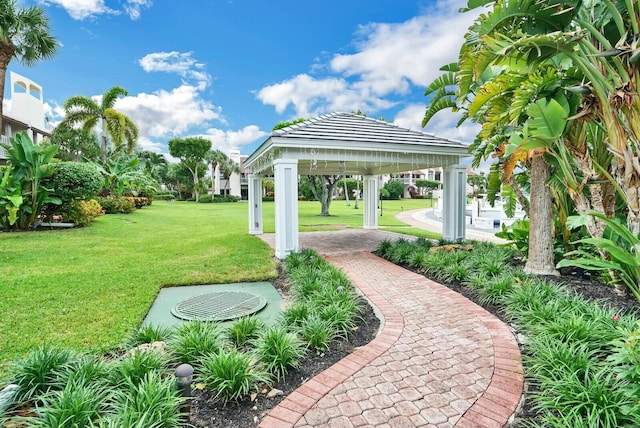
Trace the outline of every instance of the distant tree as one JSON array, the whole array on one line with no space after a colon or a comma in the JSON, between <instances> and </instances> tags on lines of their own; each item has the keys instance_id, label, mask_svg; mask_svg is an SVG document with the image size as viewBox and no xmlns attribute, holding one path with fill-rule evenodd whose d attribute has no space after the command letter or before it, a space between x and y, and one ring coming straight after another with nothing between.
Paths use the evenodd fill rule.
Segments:
<instances>
[{"instance_id":1,"label":"distant tree","mask_svg":"<svg viewBox=\"0 0 640 428\"><path fill-rule=\"evenodd\" d=\"M99 158L102 152L96 138L95 134L82 129L72 127L65 123L60 123L52 132L51 136L42 143L47 144L58 145L58 151L56 157L63 161L72 161L79 162L84 159L93 161Z\"/></svg>"},{"instance_id":2,"label":"distant tree","mask_svg":"<svg viewBox=\"0 0 640 428\"><path fill-rule=\"evenodd\" d=\"M211 141L200 137L192 137L183 139L175 138L168 142L169 150L170 154L175 157L180 159L182 164L191 172L193 179L193 183L196 203L199 199L199 176L198 169L204 166L203 162L211 147Z\"/></svg>"},{"instance_id":3,"label":"distant tree","mask_svg":"<svg viewBox=\"0 0 640 428\"><path fill-rule=\"evenodd\" d=\"M307 183L314 196L321 204L321 216L330 216L329 210L333 195L341 177L340 175L307 175ZM301 118L287 122L280 122L274 126L273 130L281 129L304 121L307 119Z\"/></svg>"},{"instance_id":4,"label":"distant tree","mask_svg":"<svg viewBox=\"0 0 640 428\"><path fill-rule=\"evenodd\" d=\"M162 183L167 169L168 162L163 154L149 151L142 151L138 153L138 158L140 161L140 165L143 171L151 177L158 183Z\"/></svg>"},{"instance_id":5,"label":"distant tree","mask_svg":"<svg viewBox=\"0 0 640 428\"><path fill-rule=\"evenodd\" d=\"M487 186L487 176L480 174L472 175L467 177L467 183L473 187L473 192L475 196L476 191L482 192L486 190Z\"/></svg>"},{"instance_id":6,"label":"distant tree","mask_svg":"<svg viewBox=\"0 0 640 428\"><path fill-rule=\"evenodd\" d=\"M71 97L64 102L65 118L62 122L71 126L80 124L83 130L90 132L99 124L101 128L101 147L105 156L108 150L107 139L108 134L116 151L126 145L126 152L132 154L136 146L139 131L137 126L130 118L114 109L114 105L119 96L125 96L129 93L119 86L115 86L103 94L100 105L92 99L81 95Z\"/></svg>"},{"instance_id":7,"label":"distant tree","mask_svg":"<svg viewBox=\"0 0 640 428\"><path fill-rule=\"evenodd\" d=\"M3 103L6 73L10 61L14 58L26 66L32 66L39 60L52 58L57 52L57 41L51 33L49 21L42 8L35 6L27 8L19 8L16 0L1 0L0 5L0 126L2 125Z\"/></svg>"},{"instance_id":8,"label":"distant tree","mask_svg":"<svg viewBox=\"0 0 640 428\"><path fill-rule=\"evenodd\" d=\"M308 175L307 177L310 188L314 196L321 204L321 211L320 216L331 216L329 211L335 189L340 182L341 176L339 175Z\"/></svg>"},{"instance_id":9,"label":"distant tree","mask_svg":"<svg viewBox=\"0 0 640 428\"><path fill-rule=\"evenodd\" d=\"M285 121L277 123L273 128L273 130L277 130L290 126L306 121L308 119L303 118L299 118L292 121Z\"/></svg>"}]
</instances>

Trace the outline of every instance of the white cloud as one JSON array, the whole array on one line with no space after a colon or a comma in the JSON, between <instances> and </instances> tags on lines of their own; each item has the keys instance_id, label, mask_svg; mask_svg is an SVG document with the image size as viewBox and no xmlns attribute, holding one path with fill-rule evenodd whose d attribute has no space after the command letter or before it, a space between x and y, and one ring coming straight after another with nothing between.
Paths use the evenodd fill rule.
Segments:
<instances>
[{"instance_id":1,"label":"white cloud","mask_svg":"<svg viewBox=\"0 0 640 428\"><path fill-rule=\"evenodd\" d=\"M257 94L257 98L265 104L273 104L278 113L283 113L291 104L294 108L296 117L310 117L331 111L349 111L353 110L376 111L393 106L392 102L373 96L357 87L351 85L344 79L336 78L316 79L306 74L300 74L291 79L262 88Z\"/></svg>"},{"instance_id":2,"label":"white cloud","mask_svg":"<svg viewBox=\"0 0 640 428\"><path fill-rule=\"evenodd\" d=\"M193 52L181 52L173 51L171 52L159 52L147 54L138 61L145 72L159 72L174 73L179 75L184 79L193 80L197 82L199 89L203 89L207 87L212 77L204 71L204 64L199 62L192 56Z\"/></svg>"},{"instance_id":3,"label":"white cloud","mask_svg":"<svg viewBox=\"0 0 640 428\"><path fill-rule=\"evenodd\" d=\"M83 20L89 18L94 18L100 15L107 14L118 15L123 12L111 8L106 5L105 0L38 0L39 3L47 6L56 5L64 8L71 17L76 20ZM124 11L132 20L136 20L140 18L142 8L149 8L153 4L153 0L125 0L123 7Z\"/></svg>"},{"instance_id":4,"label":"white cloud","mask_svg":"<svg viewBox=\"0 0 640 428\"><path fill-rule=\"evenodd\" d=\"M160 90L150 94L142 93L135 96L128 96L117 100L115 108L130 117L140 127L140 135L150 139L159 138L171 138L185 133L195 127L200 127L213 120L224 122L220 108L202 99L197 87L184 84L170 91Z\"/></svg>"},{"instance_id":5,"label":"white cloud","mask_svg":"<svg viewBox=\"0 0 640 428\"><path fill-rule=\"evenodd\" d=\"M153 0L128 0L123 6L125 11L129 16L132 20L136 20L140 18L142 8L149 8L153 4Z\"/></svg>"},{"instance_id":6,"label":"white cloud","mask_svg":"<svg viewBox=\"0 0 640 428\"><path fill-rule=\"evenodd\" d=\"M258 126L254 125L249 125L237 131L226 131L214 128L208 129L205 134L198 135L204 138L209 139L212 143L212 149L217 149L228 154L230 150L240 148L241 146L249 144L266 137L268 133L260 130Z\"/></svg>"},{"instance_id":7,"label":"white cloud","mask_svg":"<svg viewBox=\"0 0 640 428\"><path fill-rule=\"evenodd\" d=\"M476 15L472 13L459 14L457 10L467 2L466 1L441 1L421 15L402 23L391 24L385 23L376 23L362 26L359 31L361 39L356 45L358 52L348 55L336 55L331 62L332 70L345 76L356 76L359 80L357 84L369 88L372 94L383 96L393 93L404 94L411 90L410 84L424 87L441 74L439 68L443 65L456 60L463 40L463 36Z\"/></svg>"},{"instance_id":8,"label":"white cloud","mask_svg":"<svg viewBox=\"0 0 640 428\"><path fill-rule=\"evenodd\" d=\"M435 5L425 9L421 15L402 23L374 23L359 27L355 53L335 55L327 67L317 63L313 64L313 70L320 72L327 69L333 74L322 78L313 78L306 74L300 74L279 83L267 86L257 92L257 98L265 104L274 106L278 113L283 113L290 105L298 116L316 115L332 111L349 111L359 109L373 115L400 102L384 98L390 96L399 96L415 91L422 91L434 79L442 73L439 69L442 65L456 61L464 34L477 15L473 13L459 14L458 9L466 4L465 0L440 0Z\"/></svg>"},{"instance_id":9,"label":"white cloud","mask_svg":"<svg viewBox=\"0 0 640 428\"><path fill-rule=\"evenodd\" d=\"M56 104L58 103L51 104L48 102L44 102L45 125L45 129L49 131L53 130L61 121L64 118L65 114L64 110L61 105Z\"/></svg>"},{"instance_id":10,"label":"white cloud","mask_svg":"<svg viewBox=\"0 0 640 428\"><path fill-rule=\"evenodd\" d=\"M72 18L78 20L83 20L87 18L93 18L98 15L107 14L119 14L119 12L110 8L106 5L104 0L40 0L39 2L47 6L53 5L62 6Z\"/></svg>"}]
</instances>

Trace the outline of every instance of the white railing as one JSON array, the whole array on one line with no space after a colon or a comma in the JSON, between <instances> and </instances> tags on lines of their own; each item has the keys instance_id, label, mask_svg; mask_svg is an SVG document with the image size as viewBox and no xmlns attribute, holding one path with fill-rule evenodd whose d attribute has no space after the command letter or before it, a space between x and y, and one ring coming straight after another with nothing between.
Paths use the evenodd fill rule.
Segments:
<instances>
[{"instance_id":1,"label":"white railing","mask_svg":"<svg viewBox=\"0 0 640 428\"><path fill-rule=\"evenodd\" d=\"M0 137L0 143L3 144L9 144L9 140L7 136L3 135L1 136ZM4 147L0 146L0 159L6 159L6 153Z\"/></svg>"}]
</instances>

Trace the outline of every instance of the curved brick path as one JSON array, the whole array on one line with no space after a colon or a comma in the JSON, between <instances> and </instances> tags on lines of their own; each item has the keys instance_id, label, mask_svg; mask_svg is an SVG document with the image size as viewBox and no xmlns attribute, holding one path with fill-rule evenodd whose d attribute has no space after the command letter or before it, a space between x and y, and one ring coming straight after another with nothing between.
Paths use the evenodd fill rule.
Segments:
<instances>
[{"instance_id":1,"label":"curved brick path","mask_svg":"<svg viewBox=\"0 0 640 428\"><path fill-rule=\"evenodd\" d=\"M371 247L376 240L389 239L389 234L375 231L347 230L338 232L315 232L300 234L301 247L313 247L326 256L327 260L344 271L358 288L381 313L383 325L379 334L374 340L304 384L286 398L263 419L260 428L281 427L452 427L487 428L504 426L518 405L523 387L523 377L519 348L509 328L491 314L464 297L441 285L377 257L360 247L356 253L347 251L355 246ZM265 242L273 239L264 235Z\"/></svg>"}]
</instances>

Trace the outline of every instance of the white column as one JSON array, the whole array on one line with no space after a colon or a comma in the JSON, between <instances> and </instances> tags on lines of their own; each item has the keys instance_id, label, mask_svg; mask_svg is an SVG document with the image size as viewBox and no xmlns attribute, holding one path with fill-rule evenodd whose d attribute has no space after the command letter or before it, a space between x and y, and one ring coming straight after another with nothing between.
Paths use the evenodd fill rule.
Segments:
<instances>
[{"instance_id":1,"label":"white column","mask_svg":"<svg viewBox=\"0 0 640 428\"><path fill-rule=\"evenodd\" d=\"M298 227L298 205L297 201L298 189L298 175L297 160L279 159L273 162L274 167L275 216L276 247L275 252L276 257L280 259L284 259L292 252L297 251L299 246Z\"/></svg>"},{"instance_id":2,"label":"white column","mask_svg":"<svg viewBox=\"0 0 640 428\"><path fill-rule=\"evenodd\" d=\"M214 185L214 194L218 194L217 195L221 194L221 189L220 168L218 164L216 162L216 166L214 170L214 178L215 176Z\"/></svg>"},{"instance_id":3,"label":"white column","mask_svg":"<svg viewBox=\"0 0 640 428\"><path fill-rule=\"evenodd\" d=\"M465 220L466 198L466 166L457 164L445 167L444 171L443 192L443 237L445 240L452 241L460 240L465 238Z\"/></svg>"},{"instance_id":4,"label":"white column","mask_svg":"<svg viewBox=\"0 0 640 428\"><path fill-rule=\"evenodd\" d=\"M263 234L262 194L263 192L262 179L261 175L249 174L248 178L249 218L249 234L254 235L259 235Z\"/></svg>"},{"instance_id":5,"label":"white column","mask_svg":"<svg viewBox=\"0 0 640 428\"><path fill-rule=\"evenodd\" d=\"M379 195L378 180L377 176L368 175L363 177L363 202L364 202L363 219L364 223L362 228L367 229L378 229L378 220L377 211Z\"/></svg>"}]
</instances>

